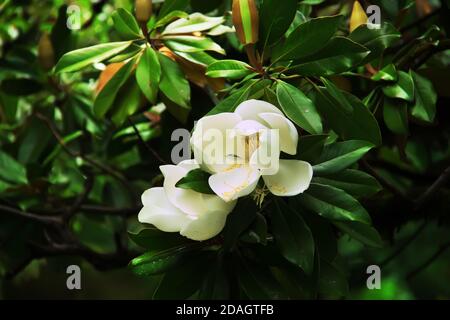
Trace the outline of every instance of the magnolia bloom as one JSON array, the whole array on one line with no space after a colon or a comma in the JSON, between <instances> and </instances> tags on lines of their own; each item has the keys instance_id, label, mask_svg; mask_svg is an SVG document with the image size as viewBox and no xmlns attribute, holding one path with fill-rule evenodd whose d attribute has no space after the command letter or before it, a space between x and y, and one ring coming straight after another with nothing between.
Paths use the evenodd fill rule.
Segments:
<instances>
[{"instance_id":1,"label":"magnolia bloom","mask_svg":"<svg viewBox=\"0 0 450 320\"><path fill-rule=\"evenodd\" d=\"M181 179L190 171L199 168L198 164L192 160L184 161L177 165L166 165L159 167L164 177L164 182L163 187L152 188L144 192L142 196L143 207L138 216L138 220L142 223L147 223L152 224L159 229L166 232L180 232L180 234L190 239L198 241L206 240L215 236L221 232L225 224L227 216L234 208L236 202L226 202L214 195L203 194L190 190L175 187L175 184Z\"/></svg>"},{"instance_id":2,"label":"magnolia bloom","mask_svg":"<svg viewBox=\"0 0 450 320\"><path fill-rule=\"evenodd\" d=\"M305 161L279 159L281 151L294 156L297 152L298 133L294 125L278 108L266 102L257 100L248 100L239 105L234 113L223 113L204 117L198 121L191 138L191 144L196 161L200 164L203 170L211 173L208 183L213 191L226 202L230 202L253 192L256 187L261 176L270 192L278 196L294 196L303 192L308 188L312 178L313 172L311 165ZM270 163L261 160L271 159Z\"/></svg>"}]
</instances>

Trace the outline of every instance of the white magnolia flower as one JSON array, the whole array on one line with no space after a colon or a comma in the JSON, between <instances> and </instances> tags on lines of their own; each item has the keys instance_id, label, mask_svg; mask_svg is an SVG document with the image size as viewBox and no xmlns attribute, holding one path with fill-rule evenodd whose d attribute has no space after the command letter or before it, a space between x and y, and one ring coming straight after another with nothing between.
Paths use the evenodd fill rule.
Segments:
<instances>
[{"instance_id":1,"label":"white magnolia flower","mask_svg":"<svg viewBox=\"0 0 450 320\"><path fill-rule=\"evenodd\" d=\"M226 202L214 195L203 194L192 190L182 189L174 186L181 179L190 171L199 168L198 164L193 160L184 161L177 165L165 165L160 167L165 179L163 187L152 188L144 192L142 196L143 207L138 216L138 220L142 223L147 223L152 224L159 229L166 232L180 232L180 234L192 240L201 241L209 239L215 236L221 232L225 224L227 216L234 208L236 202Z\"/></svg>"},{"instance_id":2,"label":"white magnolia flower","mask_svg":"<svg viewBox=\"0 0 450 320\"><path fill-rule=\"evenodd\" d=\"M233 113L223 113L204 117L198 121L191 139L191 145L194 152L194 157L204 170L212 174L209 179L209 185L216 194L224 200L228 202L247 195L253 192L261 176L270 192L278 196L294 196L303 192L309 187L313 173L311 165L305 161L279 159L281 151L294 156L297 151L298 133L294 125L278 108L266 102L257 100L250 100L240 104ZM274 155L277 161L276 171L272 170L274 163L261 162L268 150ZM274 145L272 128L278 133L279 140ZM230 164L230 159L238 159L239 161ZM212 152L211 144L216 147ZM276 146L278 142L278 152Z\"/></svg>"}]
</instances>

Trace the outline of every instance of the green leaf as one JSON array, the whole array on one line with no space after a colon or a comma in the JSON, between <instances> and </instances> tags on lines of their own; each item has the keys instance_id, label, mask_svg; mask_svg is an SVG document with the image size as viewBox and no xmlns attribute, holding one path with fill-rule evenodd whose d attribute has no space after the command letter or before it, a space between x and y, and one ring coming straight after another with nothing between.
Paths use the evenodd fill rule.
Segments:
<instances>
[{"instance_id":1,"label":"green leaf","mask_svg":"<svg viewBox=\"0 0 450 320\"><path fill-rule=\"evenodd\" d=\"M176 51L175 53L179 56L189 61L206 67L211 64L217 61L217 60L207 53L202 51L196 52L182 52Z\"/></svg>"},{"instance_id":2,"label":"green leaf","mask_svg":"<svg viewBox=\"0 0 450 320\"><path fill-rule=\"evenodd\" d=\"M378 123L373 115L367 107L356 97L349 93L340 90L330 82L327 82L327 89L319 88L313 99L318 110L324 120L328 125L332 129L344 140L352 139L365 140L369 141L376 145L381 145L381 134Z\"/></svg>"},{"instance_id":3,"label":"green leaf","mask_svg":"<svg viewBox=\"0 0 450 320\"><path fill-rule=\"evenodd\" d=\"M208 181L210 174L206 172L201 169L195 169L190 171L189 171L187 175L183 178L177 182L175 186L179 188L192 190L198 192L206 194L214 194L213 190L210 187Z\"/></svg>"},{"instance_id":4,"label":"green leaf","mask_svg":"<svg viewBox=\"0 0 450 320\"><path fill-rule=\"evenodd\" d=\"M156 103L157 94L160 80L161 76L161 68L157 54L151 47L147 47L143 53L137 66L136 73L136 79L139 86L142 91L148 100L152 103Z\"/></svg>"},{"instance_id":5,"label":"green leaf","mask_svg":"<svg viewBox=\"0 0 450 320\"><path fill-rule=\"evenodd\" d=\"M368 62L376 58L387 48L394 44L398 40L400 39L401 35L395 27L389 23L383 23L380 29L368 29L366 23L360 26L352 32L349 36L350 39L362 45L370 50L372 52L365 58L365 62Z\"/></svg>"},{"instance_id":6,"label":"green leaf","mask_svg":"<svg viewBox=\"0 0 450 320\"><path fill-rule=\"evenodd\" d=\"M360 159L370 150L375 146L369 142L358 140L350 140L348 141L334 143L325 147L320 157L317 161L317 164L313 166L314 174L325 175L336 173L345 169L352 165Z\"/></svg>"},{"instance_id":7,"label":"green leaf","mask_svg":"<svg viewBox=\"0 0 450 320\"><path fill-rule=\"evenodd\" d=\"M248 298L255 300L264 300L281 299L285 297L283 293L280 285L273 275L268 267L261 264L257 264L246 261L244 259L240 259L239 264L238 275L240 286Z\"/></svg>"},{"instance_id":8,"label":"green leaf","mask_svg":"<svg viewBox=\"0 0 450 320\"><path fill-rule=\"evenodd\" d=\"M190 15L189 14L183 11L177 10L171 12L164 17L159 20L158 21L155 25L155 28L157 28L165 25L169 23L173 20L181 18L186 18Z\"/></svg>"},{"instance_id":9,"label":"green leaf","mask_svg":"<svg viewBox=\"0 0 450 320\"><path fill-rule=\"evenodd\" d=\"M342 16L338 15L339 16L321 17L313 19L299 25L297 29L293 31L282 45L276 47L274 51L273 58L274 61L298 59L311 55L324 47L336 32L342 20Z\"/></svg>"},{"instance_id":10,"label":"green leaf","mask_svg":"<svg viewBox=\"0 0 450 320\"><path fill-rule=\"evenodd\" d=\"M186 257L176 269L169 270L164 276L153 295L153 299L159 300L178 299L187 299L194 295L201 287L207 273L208 269L212 262L211 256L210 252L199 252Z\"/></svg>"},{"instance_id":11,"label":"green leaf","mask_svg":"<svg viewBox=\"0 0 450 320\"><path fill-rule=\"evenodd\" d=\"M122 42L114 42L103 44L93 46L72 51L64 54L55 67L55 73L66 72L72 72L77 71L86 67L93 64L103 61L110 58L128 48L132 43L132 41L126 41Z\"/></svg>"},{"instance_id":12,"label":"green leaf","mask_svg":"<svg viewBox=\"0 0 450 320\"><path fill-rule=\"evenodd\" d=\"M400 135L406 135L408 132L408 106L406 101L390 99L386 97L384 100L383 115L386 126L393 132Z\"/></svg>"},{"instance_id":13,"label":"green leaf","mask_svg":"<svg viewBox=\"0 0 450 320\"><path fill-rule=\"evenodd\" d=\"M433 122L436 114L436 107L437 95L432 83L427 79L412 71L411 72L415 86L415 103L412 108L411 113L413 117L420 120L431 123Z\"/></svg>"},{"instance_id":14,"label":"green leaf","mask_svg":"<svg viewBox=\"0 0 450 320\"><path fill-rule=\"evenodd\" d=\"M8 182L18 184L27 184L28 182L26 168L12 157L8 154L0 150L0 179L6 180Z\"/></svg>"},{"instance_id":15,"label":"green leaf","mask_svg":"<svg viewBox=\"0 0 450 320\"><path fill-rule=\"evenodd\" d=\"M343 190L355 197L368 197L375 194L383 189L375 178L368 174L362 171L350 169L345 169L343 171L325 176L326 177L314 177L313 180L314 183L318 183L324 185L329 185Z\"/></svg>"},{"instance_id":16,"label":"green leaf","mask_svg":"<svg viewBox=\"0 0 450 320\"><path fill-rule=\"evenodd\" d=\"M349 39L344 37L333 37L324 48L315 53L310 56L302 58L301 60L295 61L290 69L291 70L303 76L327 76L342 73L351 69L359 65L370 52L368 49Z\"/></svg>"},{"instance_id":17,"label":"green leaf","mask_svg":"<svg viewBox=\"0 0 450 320\"><path fill-rule=\"evenodd\" d=\"M160 89L169 100L182 107L190 110L189 104L190 100L190 86L178 64L167 57L161 54L158 55L161 67L162 74L160 84Z\"/></svg>"},{"instance_id":18,"label":"green leaf","mask_svg":"<svg viewBox=\"0 0 450 320\"><path fill-rule=\"evenodd\" d=\"M316 213L325 218L334 221L357 221L366 224L370 224L371 220L370 216L357 200L342 190L331 186L312 183L309 188L305 193L298 195L299 203L304 207L309 210Z\"/></svg>"},{"instance_id":19,"label":"green leaf","mask_svg":"<svg viewBox=\"0 0 450 320\"><path fill-rule=\"evenodd\" d=\"M165 44L168 47L173 50L181 52L188 52L188 53L192 52L213 51L221 54L225 54L225 50L219 45L209 38L204 37L188 36L166 36L163 40Z\"/></svg>"},{"instance_id":20,"label":"green leaf","mask_svg":"<svg viewBox=\"0 0 450 320\"><path fill-rule=\"evenodd\" d=\"M254 73L251 66L244 62L236 60L220 60L208 66L206 71L206 75L213 78L220 78L239 79L244 77L250 74Z\"/></svg>"},{"instance_id":21,"label":"green leaf","mask_svg":"<svg viewBox=\"0 0 450 320\"><path fill-rule=\"evenodd\" d=\"M321 299L332 299L336 300L345 298L349 292L349 287L346 276L338 269L332 264L328 262L321 258L320 264L319 286L318 290Z\"/></svg>"},{"instance_id":22,"label":"green leaf","mask_svg":"<svg viewBox=\"0 0 450 320\"><path fill-rule=\"evenodd\" d=\"M133 15L123 8L119 8L112 14L112 18L114 22L114 26L116 30L119 34L124 40L131 40L141 38L143 37L140 33L140 29L136 20Z\"/></svg>"},{"instance_id":23,"label":"green leaf","mask_svg":"<svg viewBox=\"0 0 450 320\"><path fill-rule=\"evenodd\" d=\"M297 125L311 134L318 134L322 133L322 122L314 104L301 90L285 82L279 81L277 84L277 98L280 105L285 114Z\"/></svg>"},{"instance_id":24,"label":"green leaf","mask_svg":"<svg viewBox=\"0 0 450 320\"><path fill-rule=\"evenodd\" d=\"M409 102L414 102L414 82L411 73L407 73L399 70L398 75L398 80L396 83L387 85L383 87L383 93L387 96L391 98L396 98L405 100Z\"/></svg>"},{"instance_id":25,"label":"green leaf","mask_svg":"<svg viewBox=\"0 0 450 320\"><path fill-rule=\"evenodd\" d=\"M162 19L163 18L169 14L174 11L185 11L189 3L189 0L165 0L161 8L158 16L158 20Z\"/></svg>"},{"instance_id":26,"label":"green leaf","mask_svg":"<svg viewBox=\"0 0 450 320\"><path fill-rule=\"evenodd\" d=\"M225 19L222 17L211 17L204 15L200 13L193 13L187 17L179 19L173 22L166 27L162 33L163 36L170 34L187 34L195 32L199 32L208 30L218 26L225 22Z\"/></svg>"},{"instance_id":27,"label":"green leaf","mask_svg":"<svg viewBox=\"0 0 450 320\"><path fill-rule=\"evenodd\" d=\"M227 276L222 256L218 255L213 266L209 265L207 273L203 283L200 289L198 296L200 300L220 300L229 299L230 295L230 282Z\"/></svg>"},{"instance_id":28,"label":"green leaf","mask_svg":"<svg viewBox=\"0 0 450 320\"><path fill-rule=\"evenodd\" d=\"M256 214L258 210L254 201L249 198L244 198L246 199L239 200L235 208L232 213L228 215L225 227L223 232L224 242L223 246L224 250L232 250L238 241L243 232L247 230L256 218Z\"/></svg>"},{"instance_id":29,"label":"green leaf","mask_svg":"<svg viewBox=\"0 0 450 320\"><path fill-rule=\"evenodd\" d=\"M172 248L162 251L157 252L151 251L144 254L132 260L129 265L134 273L141 276L145 276L154 275L158 274L163 273L173 268L181 263L187 254L191 252L194 249L191 247L184 246L182 247L176 247Z\"/></svg>"},{"instance_id":30,"label":"green leaf","mask_svg":"<svg viewBox=\"0 0 450 320\"><path fill-rule=\"evenodd\" d=\"M275 202L275 207L271 212L270 219L271 217L272 229L276 243L284 257L289 261L302 269L306 274L311 274L314 266L314 255L315 247L314 242L310 228L306 224L301 215L297 212L291 209L283 200L277 199Z\"/></svg>"},{"instance_id":31,"label":"green leaf","mask_svg":"<svg viewBox=\"0 0 450 320\"><path fill-rule=\"evenodd\" d=\"M149 250L155 251L159 251L166 250L172 248L181 246L191 241L186 238L179 236L181 235L161 231L155 228L148 228L144 229L137 233L129 233L129 236L133 242L142 247Z\"/></svg>"},{"instance_id":32,"label":"green leaf","mask_svg":"<svg viewBox=\"0 0 450 320\"><path fill-rule=\"evenodd\" d=\"M268 229L267 222L265 218L262 214L256 212L256 216L254 221L247 231L241 238L241 240L250 243L259 243L265 245L267 244L267 237Z\"/></svg>"},{"instance_id":33,"label":"green leaf","mask_svg":"<svg viewBox=\"0 0 450 320\"><path fill-rule=\"evenodd\" d=\"M260 36L260 43L262 44L262 48L266 48L267 45L271 45L280 40L291 24L295 16L297 7L297 0L286 0L282 1L272 0L264 0L260 8L260 28L259 32Z\"/></svg>"},{"instance_id":34,"label":"green leaf","mask_svg":"<svg viewBox=\"0 0 450 320\"><path fill-rule=\"evenodd\" d=\"M396 81L398 80L398 76L396 68L394 64L388 64L388 65L384 67L370 78L374 81Z\"/></svg>"},{"instance_id":35,"label":"green leaf","mask_svg":"<svg viewBox=\"0 0 450 320\"><path fill-rule=\"evenodd\" d=\"M134 114L138 109L140 105L141 99L141 93L137 84L134 77L130 77L125 83L119 90L117 94L111 109L111 118L116 126L121 126L128 117L129 116Z\"/></svg>"},{"instance_id":36,"label":"green leaf","mask_svg":"<svg viewBox=\"0 0 450 320\"><path fill-rule=\"evenodd\" d=\"M125 83L128 79L134 67L135 60L131 60L126 64L119 69L115 74L107 83L97 96L94 103L94 110L95 114L99 117L103 117L112 106L119 90Z\"/></svg>"},{"instance_id":37,"label":"green leaf","mask_svg":"<svg viewBox=\"0 0 450 320\"><path fill-rule=\"evenodd\" d=\"M359 241L368 246L378 248L383 247L383 242L380 235L377 230L372 227L368 225L357 222L333 222L336 226L351 237Z\"/></svg>"},{"instance_id":38,"label":"green leaf","mask_svg":"<svg viewBox=\"0 0 450 320\"><path fill-rule=\"evenodd\" d=\"M297 156L299 160L307 161L312 164L316 163L323 151L324 146L327 139L329 135L308 135L299 137L299 140L297 148Z\"/></svg>"}]
</instances>

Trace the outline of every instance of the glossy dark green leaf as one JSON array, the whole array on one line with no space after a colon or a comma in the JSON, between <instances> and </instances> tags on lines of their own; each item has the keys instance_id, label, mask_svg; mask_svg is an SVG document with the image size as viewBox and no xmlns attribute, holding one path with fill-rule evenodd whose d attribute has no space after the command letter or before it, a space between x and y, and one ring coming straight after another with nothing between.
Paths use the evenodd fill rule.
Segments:
<instances>
[{"instance_id":1,"label":"glossy dark green leaf","mask_svg":"<svg viewBox=\"0 0 450 320\"><path fill-rule=\"evenodd\" d=\"M315 18L301 24L289 35L284 44L281 44L275 48L273 56L273 61L300 59L316 52L324 47L336 32L342 20L342 16L331 16L327 17L323 17Z\"/></svg>"},{"instance_id":2,"label":"glossy dark green leaf","mask_svg":"<svg viewBox=\"0 0 450 320\"><path fill-rule=\"evenodd\" d=\"M131 40L141 38L140 29L136 20L132 14L126 10L122 8L118 8L114 13L113 11L112 17L116 31L117 31L123 40Z\"/></svg>"},{"instance_id":3,"label":"glossy dark green leaf","mask_svg":"<svg viewBox=\"0 0 450 320\"><path fill-rule=\"evenodd\" d=\"M322 122L314 104L301 90L283 81L279 81L277 84L277 98L280 105L285 114L296 124L303 129L312 134L318 134L322 133Z\"/></svg>"},{"instance_id":4,"label":"glossy dark green leaf","mask_svg":"<svg viewBox=\"0 0 450 320\"><path fill-rule=\"evenodd\" d=\"M390 130L396 134L403 135L408 134L408 107L407 102L402 100L385 98L384 100L383 113L384 121L386 125Z\"/></svg>"},{"instance_id":5,"label":"glossy dark green leaf","mask_svg":"<svg viewBox=\"0 0 450 320\"><path fill-rule=\"evenodd\" d=\"M339 172L347 168L352 165L360 159L370 150L375 146L371 143L366 141L356 140L348 140L350 141L338 142L325 146L325 147L321 155L318 159L316 164L313 166L314 174L321 175L326 175Z\"/></svg>"},{"instance_id":6,"label":"glossy dark green leaf","mask_svg":"<svg viewBox=\"0 0 450 320\"><path fill-rule=\"evenodd\" d=\"M238 79L243 78L248 75L255 72L251 70L251 66L244 62L236 60L220 60L214 63L213 63L208 66L206 71L206 75L213 78L221 78Z\"/></svg>"},{"instance_id":7,"label":"glossy dark green leaf","mask_svg":"<svg viewBox=\"0 0 450 320\"><path fill-rule=\"evenodd\" d=\"M164 36L164 44L171 49L175 51L191 53L193 52L212 51L222 54L226 54L225 53L224 49L210 38L184 35L176 35L172 36Z\"/></svg>"},{"instance_id":8,"label":"glossy dark green leaf","mask_svg":"<svg viewBox=\"0 0 450 320\"><path fill-rule=\"evenodd\" d=\"M437 95L432 83L427 79L412 71L411 73L414 81L415 87L415 103L412 108L411 111L412 116L418 119L429 123L433 122L436 114L436 109Z\"/></svg>"},{"instance_id":9,"label":"glossy dark green leaf","mask_svg":"<svg viewBox=\"0 0 450 320\"><path fill-rule=\"evenodd\" d=\"M137 84L134 77L130 77L125 83L119 90L114 101L113 105L111 109L111 118L114 124L119 127L126 121L128 117L134 114L139 108L141 101L141 93Z\"/></svg>"},{"instance_id":10,"label":"glossy dark green leaf","mask_svg":"<svg viewBox=\"0 0 450 320\"><path fill-rule=\"evenodd\" d=\"M395 83L387 85L383 87L383 92L387 97L394 98L402 99L410 102L414 101L414 82L411 73L407 73L399 70L398 75L398 81Z\"/></svg>"},{"instance_id":11,"label":"glossy dark green leaf","mask_svg":"<svg viewBox=\"0 0 450 320\"><path fill-rule=\"evenodd\" d=\"M136 73L136 79L139 86L141 90L149 101L155 104L157 95L159 84L161 77L161 68L157 54L151 47L147 47L143 53L137 66Z\"/></svg>"},{"instance_id":12,"label":"glossy dark green leaf","mask_svg":"<svg viewBox=\"0 0 450 320\"><path fill-rule=\"evenodd\" d=\"M134 67L134 59L120 68L115 74L107 83L97 96L94 103L94 110L95 114L99 117L103 117L112 106L119 90L123 86L130 76L132 71Z\"/></svg>"},{"instance_id":13,"label":"glossy dark green leaf","mask_svg":"<svg viewBox=\"0 0 450 320\"><path fill-rule=\"evenodd\" d=\"M312 97L319 112L330 128L334 130L339 136L345 140L351 139L366 140L371 142L376 145L381 144L381 132L378 123L373 115L370 111L358 98L351 94L340 90L329 82L327 82L327 89L320 88L318 92Z\"/></svg>"},{"instance_id":14,"label":"glossy dark green leaf","mask_svg":"<svg viewBox=\"0 0 450 320\"><path fill-rule=\"evenodd\" d=\"M27 173L26 168L7 153L0 150L0 179L5 180L8 182L18 184L28 184Z\"/></svg>"},{"instance_id":15,"label":"glossy dark green leaf","mask_svg":"<svg viewBox=\"0 0 450 320\"><path fill-rule=\"evenodd\" d=\"M159 274L163 273L173 268L181 263L185 257L192 249L188 247L176 247L166 250L157 252L151 251L144 254L132 260L129 265L132 271L136 274L142 276L147 276Z\"/></svg>"},{"instance_id":16,"label":"glossy dark green leaf","mask_svg":"<svg viewBox=\"0 0 450 320\"><path fill-rule=\"evenodd\" d=\"M277 0L264 0L261 5L260 10L260 26L259 30L260 38L259 42L260 42L263 48L280 40L291 24L296 13L297 5L298 0L285 0L281 2Z\"/></svg>"},{"instance_id":17,"label":"glossy dark green leaf","mask_svg":"<svg viewBox=\"0 0 450 320\"><path fill-rule=\"evenodd\" d=\"M314 257L315 247L313 237L310 229L303 219L302 216L291 208L282 200L277 199L270 215L273 234L275 238L276 243L284 257L289 261L299 267L308 274L311 274L314 264Z\"/></svg>"},{"instance_id":18,"label":"glossy dark green leaf","mask_svg":"<svg viewBox=\"0 0 450 320\"><path fill-rule=\"evenodd\" d=\"M259 243L265 245L266 245L267 241L268 229L266 218L261 214L260 213L256 213L256 215L255 219L247 231L241 238L241 240L250 243Z\"/></svg>"},{"instance_id":19,"label":"glossy dark green leaf","mask_svg":"<svg viewBox=\"0 0 450 320\"><path fill-rule=\"evenodd\" d=\"M184 237L183 237L178 234L165 232L159 230L155 228L149 228L141 230L137 233L129 233L129 237L138 245L149 250L154 251L160 251L165 250L170 248L179 247L191 241Z\"/></svg>"},{"instance_id":20,"label":"glossy dark green leaf","mask_svg":"<svg viewBox=\"0 0 450 320\"><path fill-rule=\"evenodd\" d=\"M224 262L224 258L219 254L213 264L208 266L208 270L201 287L198 295L199 299L216 300L222 300L230 298L230 281L227 276L225 267Z\"/></svg>"},{"instance_id":21,"label":"glossy dark green leaf","mask_svg":"<svg viewBox=\"0 0 450 320\"><path fill-rule=\"evenodd\" d=\"M182 107L190 110L189 104L190 100L190 86L178 64L167 57L161 54L158 55L159 59L162 73L160 83L160 89L169 100Z\"/></svg>"},{"instance_id":22,"label":"glossy dark green leaf","mask_svg":"<svg viewBox=\"0 0 450 320\"><path fill-rule=\"evenodd\" d=\"M215 194L209 185L208 181L210 174L206 172L201 169L195 169L188 172L188 174L175 184L177 188L187 189L206 194Z\"/></svg>"},{"instance_id":23,"label":"glossy dark green leaf","mask_svg":"<svg viewBox=\"0 0 450 320\"><path fill-rule=\"evenodd\" d=\"M256 300L279 299L285 298L285 294L282 292L282 288L273 275L268 267L260 264L253 263L240 259L239 263L238 276L240 285L245 294L248 298Z\"/></svg>"},{"instance_id":24,"label":"glossy dark green leaf","mask_svg":"<svg viewBox=\"0 0 450 320\"><path fill-rule=\"evenodd\" d=\"M306 192L298 196L299 203L304 207L309 210L316 213L325 218L334 221L356 221L367 224L371 224L371 219L368 213L357 200L342 190L331 186L312 183Z\"/></svg>"},{"instance_id":25,"label":"glossy dark green leaf","mask_svg":"<svg viewBox=\"0 0 450 320\"><path fill-rule=\"evenodd\" d=\"M55 67L55 73L64 72L72 72L80 70L88 66L108 59L118 54L129 47L132 43L132 41L124 41L122 42L113 42L102 44L97 45L90 47L75 50L67 53L62 56Z\"/></svg>"},{"instance_id":26,"label":"glossy dark green leaf","mask_svg":"<svg viewBox=\"0 0 450 320\"><path fill-rule=\"evenodd\" d=\"M398 31L392 24L388 23L383 23L379 29L369 29L365 24L360 26L352 32L349 36L349 38L358 43L369 49L371 52L365 59L366 62L370 61L374 59L380 55L385 49L391 46L400 39L401 35Z\"/></svg>"},{"instance_id":27,"label":"glossy dark green leaf","mask_svg":"<svg viewBox=\"0 0 450 320\"><path fill-rule=\"evenodd\" d=\"M316 164L321 155L326 141L328 137L327 135L308 135L299 137L299 140L297 148L297 158L300 160L306 161L312 164Z\"/></svg>"},{"instance_id":28,"label":"glossy dark green leaf","mask_svg":"<svg viewBox=\"0 0 450 320\"><path fill-rule=\"evenodd\" d=\"M388 65L384 67L370 78L374 81L396 81L398 80L398 76L396 68L394 64L388 64Z\"/></svg>"},{"instance_id":29,"label":"glossy dark green leaf","mask_svg":"<svg viewBox=\"0 0 450 320\"><path fill-rule=\"evenodd\" d=\"M255 219L258 209L253 199L247 198L238 201L236 206L232 213L228 215L225 227L223 232L224 240L223 248L226 250L231 250L236 244L242 234L248 229Z\"/></svg>"},{"instance_id":30,"label":"glossy dark green leaf","mask_svg":"<svg viewBox=\"0 0 450 320\"><path fill-rule=\"evenodd\" d=\"M349 287L346 276L337 268L332 264L328 262L321 258L320 263L319 290L319 298L326 299L342 299L346 297L349 293Z\"/></svg>"},{"instance_id":31,"label":"glossy dark green leaf","mask_svg":"<svg viewBox=\"0 0 450 320\"><path fill-rule=\"evenodd\" d=\"M359 241L368 246L373 247L379 248L383 246L383 242L380 235L377 230L370 226L362 223L356 222L335 222L334 224L340 229L351 237Z\"/></svg>"},{"instance_id":32,"label":"glossy dark green leaf","mask_svg":"<svg viewBox=\"0 0 450 320\"><path fill-rule=\"evenodd\" d=\"M321 177L314 177L313 182L325 185L329 185L343 190L355 197L368 197L375 194L381 190L382 188L376 179L370 175L362 171L350 169L346 169L336 173Z\"/></svg>"},{"instance_id":33,"label":"glossy dark green leaf","mask_svg":"<svg viewBox=\"0 0 450 320\"><path fill-rule=\"evenodd\" d=\"M342 73L351 69L359 65L370 52L368 49L349 39L344 37L334 37L327 43L325 47L321 49L317 52L309 56L293 62L293 65L290 69L298 74L306 76L327 76Z\"/></svg>"}]
</instances>

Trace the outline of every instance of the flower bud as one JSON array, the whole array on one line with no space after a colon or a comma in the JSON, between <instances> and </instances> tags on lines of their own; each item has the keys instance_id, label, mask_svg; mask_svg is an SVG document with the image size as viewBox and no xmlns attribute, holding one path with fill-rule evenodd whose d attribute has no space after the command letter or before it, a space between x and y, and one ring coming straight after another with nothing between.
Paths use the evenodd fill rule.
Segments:
<instances>
[{"instance_id":1,"label":"flower bud","mask_svg":"<svg viewBox=\"0 0 450 320\"><path fill-rule=\"evenodd\" d=\"M350 19L350 32L352 32L356 29L361 25L369 23L368 22L368 18L363 8L359 2L360 1L355 1L353 6L352 13Z\"/></svg>"},{"instance_id":2,"label":"flower bud","mask_svg":"<svg viewBox=\"0 0 450 320\"><path fill-rule=\"evenodd\" d=\"M233 0L232 13L233 23L235 27L237 36L240 42L245 45L249 44L253 44L258 41L259 21L259 16L257 8L254 0Z\"/></svg>"},{"instance_id":3,"label":"flower bud","mask_svg":"<svg viewBox=\"0 0 450 320\"><path fill-rule=\"evenodd\" d=\"M47 71L51 69L54 65L55 61L55 58L53 46L50 37L48 33L44 33L41 37L38 44L38 58L39 62L43 69Z\"/></svg>"},{"instance_id":4,"label":"flower bud","mask_svg":"<svg viewBox=\"0 0 450 320\"><path fill-rule=\"evenodd\" d=\"M151 18L152 12L152 0L136 0L135 3L135 12L136 20L141 24L146 24L149 20Z\"/></svg>"}]
</instances>

